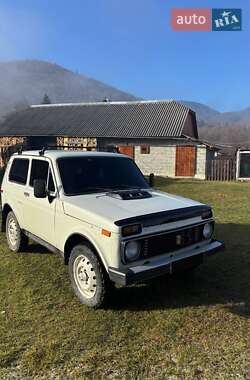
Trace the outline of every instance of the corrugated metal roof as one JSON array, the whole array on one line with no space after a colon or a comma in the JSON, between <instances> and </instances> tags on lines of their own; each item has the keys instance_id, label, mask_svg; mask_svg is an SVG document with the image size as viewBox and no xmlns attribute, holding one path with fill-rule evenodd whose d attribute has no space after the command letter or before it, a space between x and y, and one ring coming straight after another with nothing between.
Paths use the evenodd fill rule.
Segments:
<instances>
[{"instance_id":1,"label":"corrugated metal roof","mask_svg":"<svg viewBox=\"0 0 250 380\"><path fill-rule=\"evenodd\" d=\"M49 105L32 106L25 110L20 111L7 117L0 127L0 136L64 136L87 137L114 137L125 138L148 137L178 137L182 136L182 132L190 109L186 106L175 101L137 101L133 102L113 102Z\"/></svg>"}]
</instances>

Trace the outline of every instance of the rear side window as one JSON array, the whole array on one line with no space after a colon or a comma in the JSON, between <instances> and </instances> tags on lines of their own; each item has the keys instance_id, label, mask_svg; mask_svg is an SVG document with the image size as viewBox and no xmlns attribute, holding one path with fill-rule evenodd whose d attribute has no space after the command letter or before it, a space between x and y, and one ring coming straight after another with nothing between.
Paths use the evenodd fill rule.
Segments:
<instances>
[{"instance_id":1,"label":"rear side window","mask_svg":"<svg viewBox=\"0 0 250 380\"><path fill-rule=\"evenodd\" d=\"M32 160L31 172L30 177L30 186L34 187L33 186L33 184L34 180L38 179L45 180L47 184L48 173L49 165L50 164L46 161L42 160Z\"/></svg>"},{"instance_id":2,"label":"rear side window","mask_svg":"<svg viewBox=\"0 0 250 380\"><path fill-rule=\"evenodd\" d=\"M13 182L15 182L19 184L25 185L27 181L28 170L29 164L29 160L25 159L14 159L12 163L12 164L9 175L9 180Z\"/></svg>"}]
</instances>

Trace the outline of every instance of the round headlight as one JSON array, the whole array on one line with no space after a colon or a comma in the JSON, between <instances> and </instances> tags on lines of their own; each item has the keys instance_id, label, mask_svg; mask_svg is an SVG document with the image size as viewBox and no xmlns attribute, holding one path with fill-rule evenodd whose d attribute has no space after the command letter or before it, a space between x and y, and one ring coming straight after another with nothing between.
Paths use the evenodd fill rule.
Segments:
<instances>
[{"instance_id":1,"label":"round headlight","mask_svg":"<svg viewBox=\"0 0 250 380\"><path fill-rule=\"evenodd\" d=\"M204 226L203 231L203 235L205 239L207 239L211 238L211 237L213 233L213 225L210 223L206 223Z\"/></svg>"},{"instance_id":2,"label":"round headlight","mask_svg":"<svg viewBox=\"0 0 250 380\"><path fill-rule=\"evenodd\" d=\"M128 242L125 248L125 255L127 260L130 261L134 261L139 257L140 253L140 246L139 242L133 241L129 242Z\"/></svg>"}]
</instances>

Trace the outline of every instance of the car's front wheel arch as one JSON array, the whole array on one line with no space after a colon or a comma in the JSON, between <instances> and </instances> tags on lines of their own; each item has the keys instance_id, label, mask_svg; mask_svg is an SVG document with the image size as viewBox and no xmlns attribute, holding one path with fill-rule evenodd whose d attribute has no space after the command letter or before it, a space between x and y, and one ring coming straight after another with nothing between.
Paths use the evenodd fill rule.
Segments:
<instances>
[{"instance_id":1,"label":"car's front wheel arch","mask_svg":"<svg viewBox=\"0 0 250 380\"><path fill-rule=\"evenodd\" d=\"M65 265L68 265L70 257L72 250L75 246L80 244L85 245L92 249L92 250L98 258L100 261L102 265L105 270L107 269L107 266L101 254L96 246L89 238L84 235L80 233L74 233L69 236L66 241L64 245L64 261Z\"/></svg>"}]
</instances>

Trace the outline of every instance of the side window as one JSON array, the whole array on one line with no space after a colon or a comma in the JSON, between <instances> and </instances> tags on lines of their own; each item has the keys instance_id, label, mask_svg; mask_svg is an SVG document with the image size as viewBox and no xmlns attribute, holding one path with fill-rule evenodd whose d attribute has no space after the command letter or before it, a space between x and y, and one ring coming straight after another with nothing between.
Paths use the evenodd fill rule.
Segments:
<instances>
[{"instance_id":1,"label":"side window","mask_svg":"<svg viewBox=\"0 0 250 380\"><path fill-rule=\"evenodd\" d=\"M49 170L48 185L48 191L53 192L55 192L55 186L53 178L51 171L52 170Z\"/></svg>"},{"instance_id":2,"label":"side window","mask_svg":"<svg viewBox=\"0 0 250 380\"><path fill-rule=\"evenodd\" d=\"M140 153L143 154L150 154L150 146L148 145L143 145L142 147L141 145Z\"/></svg>"},{"instance_id":3,"label":"side window","mask_svg":"<svg viewBox=\"0 0 250 380\"><path fill-rule=\"evenodd\" d=\"M29 164L29 160L27 159L23 159L19 158L21 159L14 159L9 173L9 180L20 184L25 185L27 181L28 170Z\"/></svg>"},{"instance_id":4,"label":"side window","mask_svg":"<svg viewBox=\"0 0 250 380\"><path fill-rule=\"evenodd\" d=\"M46 181L47 184L48 172L49 164L47 161L41 160L34 160L33 158L32 162L30 178L30 182L29 183L31 187L33 187L33 183L35 179L42 179Z\"/></svg>"}]
</instances>

